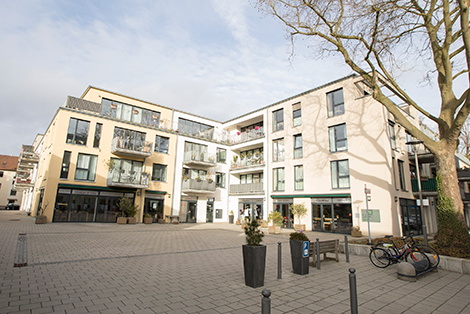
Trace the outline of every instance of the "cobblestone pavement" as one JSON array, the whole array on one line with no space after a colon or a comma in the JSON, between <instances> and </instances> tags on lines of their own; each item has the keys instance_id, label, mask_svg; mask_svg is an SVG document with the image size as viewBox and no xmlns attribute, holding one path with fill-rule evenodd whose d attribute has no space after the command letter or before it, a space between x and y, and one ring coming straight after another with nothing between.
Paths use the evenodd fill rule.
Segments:
<instances>
[{"instance_id":1,"label":"cobblestone pavement","mask_svg":"<svg viewBox=\"0 0 470 314\"><path fill-rule=\"evenodd\" d=\"M309 275L301 276L292 274L287 231L279 235L266 235L263 242L267 245L267 254L265 287L253 289L244 285L241 246L244 242L244 235L239 226L225 224L127 225L88 223L61 223L34 225L34 219L20 212L0 211L0 313L102 313L261 313L261 291L265 288L271 291L272 313L350 313L348 268L354 267L357 271L359 313L470 313L470 276L441 270L426 275L411 283L396 279L396 265L382 270L373 266L366 256L351 256L351 263L345 263L345 256L340 254L340 262L326 261L321 263L321 270L311 267ZM24 267L13 267L19 233L26 233L28 265ZM282 242L282 279L277 279L277 260L278 242ZM310 239L341 238L345 236L308 232Z\"/></svg>"}]
</instances>

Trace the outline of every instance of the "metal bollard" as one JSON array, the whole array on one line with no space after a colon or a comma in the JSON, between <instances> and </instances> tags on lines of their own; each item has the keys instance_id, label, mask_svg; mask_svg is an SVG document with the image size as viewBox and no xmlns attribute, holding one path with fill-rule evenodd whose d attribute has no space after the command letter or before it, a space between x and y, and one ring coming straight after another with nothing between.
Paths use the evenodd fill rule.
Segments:
<instances>
[{"instance_id":1,"label":"metal bollard","mask_svg":"<svg viewBox=\"0 0 470 314\"><path fill-rule=\"evenodd\" d=\"M282 279L282 249L281 242L278 242L278 279Z\"/></svg>"},{"instance_id":2,"label":"metal bollard","mask_svg":"<svg viewBox=\"0 0 470 314\"><path fill-rule=\"evenodd\" d=\"M321 269L320 260L320 245L319 238L316 238L316 254L317 252L316 256L317 262L316 268L319 270Z\"/></svg>"},{"instance_id":3,"label":"metal bollard","mask_svg":"<svg viewBox=\"0 0 470 314\"><path fill-rule=\"evenodd\" d=\"M428 246L428 242L427 229L425 225L423 225L423 233L424 241L424 245Z\"/></svg>"},{"instance_id":4,"label":"metal bollard","mask_svg":"<svg viewBox=\"0 0 470 314\"><path fill-rule=\"evenodd\" d=\"M263 291L262 289L262 296L263 294L261 305L261 313L264 314L270 314L271 312L271 301L269 297L270 297L271 293L268 289L264 289Z\"/></svg>"},{"instance_id":5,"label":"metal bollard","mask_svg":"<svg viewBox=\"0 0 470 314\"><path fill-rule=\"evenodd\" d=\"M358 314L358 308L357 293L356 274L354 273L357 271L353 268L349 268L349 273L350 271L349 278L350 292L350 296L351 314Z\"/></svg>"},{"instance_id":6,"label":"metal bollard","mask_svg":"<svg viewBox=\"0 0 470 314\"><path fill-rule=\"evenodd\" d=\"M348 238L345 234L344 238L345 236L345 246L344 251L345 249L346 262L348 263L350 262L349 257L349 249L348 242Z\"/></svg>"}]
</instances>

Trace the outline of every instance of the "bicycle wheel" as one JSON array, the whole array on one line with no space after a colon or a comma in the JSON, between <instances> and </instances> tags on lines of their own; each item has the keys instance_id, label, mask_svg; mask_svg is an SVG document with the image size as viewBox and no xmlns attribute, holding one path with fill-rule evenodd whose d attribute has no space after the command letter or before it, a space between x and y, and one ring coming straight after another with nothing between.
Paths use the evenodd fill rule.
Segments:
<instances>
[{"instance_id":1,"label":"bicycle wheel","mask_svg":"<svg viewBox=\"0 0 470 314\"><path fill-rule=\"evenodd\" d=\"M422 264L425 269L425 270L429 269L431 264L426 254L420 251L416 250L412 250L409 254L407 254L405 258L406 262L413 263L418 262Z\"/></svg>"},{"instance_id":2,"label":"bicycle wheel","mask_svg":"<svg viewBox=\"0 0 470 314\"><path fill-rule=\"evenodd\" d=\"M388 246L385 248L387 252L390 256L392 260L392 262L397 262L397 258L399 255L398 251L392 246Z\"/></svg>"},{"instance_id":3,"label":"bicycle wheel","mask_svg":"<svg viewBox=\"0 0 470 314\"><path fill-rule=\"evenodd\" d=\"M426 254L430 262L430 266L431 268L435 268L439 265L440 261L440 259L439 255L435 249L431 247L423 245L418 245L413 248L414 249L416 249Z\"/></svg>"},{"instance_id":4,"label":"bicycle wheel","mask_svg":"<svg viewBox=\"0 0 470 314\"><path fill-rule=\"evenodd\" d=\"M390 265L391 258L390 256L384 249L380 248L372 248L370 252L369 257L370 261L377 267L381 268L385 268Z\"/></svg>"}]
</instances>

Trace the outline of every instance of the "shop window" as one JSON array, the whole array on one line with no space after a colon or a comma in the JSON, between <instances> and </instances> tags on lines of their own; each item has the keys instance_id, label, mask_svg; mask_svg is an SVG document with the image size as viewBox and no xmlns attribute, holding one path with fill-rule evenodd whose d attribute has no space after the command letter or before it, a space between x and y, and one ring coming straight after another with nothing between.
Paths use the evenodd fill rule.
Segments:
<instances>
[{"instance_id":1,"label":"shop window","mask_svg":"<svg viewBox=\"0 0 470 314\"><path fill-rule=\"evenodd\" d=\"M94 181L96 172L97 160L97 156L93 155L83 154L79 154L78 157L75 175L75 179L78 180Z\"/></svg>"},{"instance_id":2,"label":"shop window","mask_svg":"<svg viewBox=\"0 0 470 314\"><path fill-rule=\"evenodd\" d=\"M327 94L328 116L329 117L337 116L343 114L344 114L345 111L344 104L343 89L338 89L338 90L328 93Z\"/></svg>"},{"instance_id":3,"label":"shop window","mask_svg":"<svg viewBox=\"0 0 470 314\"><path fill-rule=\"evenodd\" d=\"M332 161L331 164L332 187L334 189L341 189L348 188L350 187L349 174L349 167L348 160L341 160L339 161Z\"/></svg>"},{"instance_id":4,"label":"shop window","mask_svg":"<svg viewBox=\"0 0 470 314\"><path fill-rule=\"evenodd\" d=\"M155 152L168 154L169 148L169 138L156 135L155 144Z\"/></svg>"},{"instance_id":5,"label":"shop window","mask_svg":"<svg viewBox=\"0 0 470 314\"><path fill-rule=\"evenodd\" d=\"M88 135L89 127L89 121L79 120L74 118L70 118L69 126L67 136L66 143L76 144L81 145L86 145Z\"/></svg>"},{"instance_id":6,"label":"shop window","mask_svg":"<svg viewBox=\"0 0 470 314\"><path fill-rule=\"evenodd\" d=\"M69 167L70 163L71 153L70 151L64 151L64 153L62 163L60 178L63 179L68 179Z\"/></svg>"},{"instance_id":7,"label":"shop window","mask_svg":"<svg viewBox=\"0 0 470 314\"><path fill-rule=\"evenodd\" d=\"M166 182L167 174L167 166L165 165L157 164L153 164L152 179L152 181L155 181Z\"/></svg>"},{"instance_id":8,"label":"shop window","mask_svg":"<svg viewBox=\"0 0 470 314\"><path fill-rule=\"evenodd\" d=\"M284 120L283 109L280 109L276 111L273 111L273 132L279 131L284 129Z\"/></svg>"},{"instance_id":9,"label":"shop window","mask_svg":"<svg viewBox=\"0 0 470 314\"><path fill-rule=\"evenodd\" d=\"M341 124L335 126L329 127L330 152L335 152L346 151L347 149L346 124Z\"/></svg>"}]
</instances>

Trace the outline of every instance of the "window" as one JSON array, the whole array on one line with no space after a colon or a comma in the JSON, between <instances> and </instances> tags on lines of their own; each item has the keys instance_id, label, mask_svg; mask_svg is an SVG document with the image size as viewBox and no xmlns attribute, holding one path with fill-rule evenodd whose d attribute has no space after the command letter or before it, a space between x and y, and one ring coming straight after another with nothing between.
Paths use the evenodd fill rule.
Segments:
<instances>
[{"instance_id":1,"label":"window","mask_svg":"<svg viewBox=\"0 0 470 314\"><path fill-rule=\"evenodd\" d=\"M63 179L67 179L68 177L70 161L71 153L70 151L64 151L64 153L62 163L60 178Z\"/></svg>"},{"instance_id":2,"label":"window","mask_svg":"<svg viewBox=\"0 0 470 314\"><path fill-rule=\"evenodd\" d=\"M400 186L401 190L406 190L405 174L404 169L404 161L400 160L398 160L398 166L399 174Z\"/></svg>"},{"instance_id":3,"label":"window","mask_svg":"<svg viewBox=\"0 0 470 314\"><path fill-rule=\"evenodd\" d=\"M273 132L279 131L284 129L284 122L283 109L279 109L281 110L273 111Z\"/></svg>"},{"instance_id":4,"label":"window","mask_svg":"<svg viewBox=\"0 0 470 314\"><path fill-rule=\"evenodd\" d=\"M303 166L301 165L297 165L299 166L294 166L295 186L295 190L298 191L303 190L304 188L303 177L304 179L303 172Z\"/></svg>"},{"instance_id":5,"label":"window","mask_svg":"<svg viewBox=\"0 0 470 314\"><path fill-rule=\"evenodd\" d=\"M206 170L190 169L184 168L183 171L183 178L186 179L197 179L206 180L207 172Z\"/></svg>"},{"instance_id":6,"label":"window","mask_svg":"<svg viewBox=\"0 0 470 314\"><path fill-rule=\"evenodd\" d=\"M160 112L145 109L127 104L112 100L103 98L102 101L102 106L101 115L113 117L122 120L129 121L146 125L150 126L159 127L160 116Z\"/></svg>"},{"instance_id":7,"label":"window","mask_svg":"<svg viewBox=\"0 0 470 314\"><path fill-rule=\"evenodd\" d=\"M216 158L218 163L225 163L226 161L226 150L221 148L217 148L216 154Z\"/></svg>"},{"instance_id":8,"label":"window","mask_svg":"<svg viewBox=\"0 0 470 314\"><path fill-rule=\"evenodd\" d=\"M391 147L392 149L396 149L397 148L396 143L395 127L395 123L391 121L389 121L389 131Z\"/></svg>"},{"instance_id":9,"label":"window","mask_svg":"<svg viewBox=\"0 0 470 314\"><path fill-rule=\"evenodd\" d=\"M293 127L294 127L298 126L302 124L301 114L301 110L300 103L298 103L293 105Z\"/></svg>"},{"instance_id":10,"label":"window","mask_svg":"<svg viewBox=\"0 0 470 314\"><path fill-rule=\"evenodd\" d=\"M213 137L214 127L212 126L193 121L184 119L179 117L178 122L178 132L183 133L210 139L214 138Z\"/></svg>"},{"instance_id":11,"label":"window","mask_svg":"<svg viewBox=\"0 0 470 314\"><path fill-rule=\"evenodd\" d=\"M165 137L162 137L158 135L156 135L155 144L155 152L163 153L168 154L169 148L169 138Z\"/></svg>"},{"instance_id":12,"label":"window","mask_svg":"<svg viewBox=\"0 0 470 314\"><path fill-rule=\"evenodd\" d=\"M143 182L144 178L147 180L148 178L146 175L145 178L142 173L143 161L139 161L123 159L111 158L112 164L114 165L114 169L112 173L112 183L120 183L133 184Z\"/></svg>"},{"instance_id":13,"label":"window","mask_svg":"<svg viewBox=\"0 0 470 314\"><path fill-rule=\"evenodd\" d=\"M165 165L157 164L153 164L152 177L152 181L155 181L166 182L167 172L167 166Z\"/></svg>"},{"instance_id":14,"label":"window","mask_svg":"<svg viewBox=\"0 0 470 314\"><path fill-rule=\"evenodd\" d=\"M301 134L297 135L294 135L294 157L295 159L304 157L303 156L302 139L302 135Z\"/></svg>"},{"instance_id":15,"label":"window","mask_svg":"<svg viewBox=\"0 0 470 314\"><path fill-rule=\"evenodd\" d=\"M284 191L285 187L284 170L284 168L277 168L273 169L273 190L276 191Z\"/></svg>"},{"instance_id":16,"label":"window","mask_svg":"<svg viewBox=\"0 0 470 314\"><path fill-rule=\"evenodd\" d=\"M85 121L76 119L75 118L71 118L70 120L67 137L66 142L67 143L82 145L86 145L88 135L89 125L89 121Z\"/></svg>"},{"instance_id":17,"label":"window","mask_svg":"<svg viewBox=\"0 0 470 314\"><path fill-rule=\"evenodd\" d=\"M101 136L102 129L102 125L101 123L97 123L96 125L94 138L93 147L95 148L99 148Z\"/></svg>"},{"instance_id":18,"label":"window","mask_svg":"<svg viewBox=\"0 0 470 314\"><path fill-rule=\"evenodd\" d=\"M339 189L348 188L350 187L349 176L349 167L348 160L341 160L339 161L332 161L331 164L332 187L334 189Z\"/></svg>"},{"instance_id":19,"label":"window","mask_svg":"<svg viewBox=\"0 0 470 314\"><path fill-rule=\"evenodd\" d=\"M16 196L17 192L16 190L11 190L10 192L10 196Z\"/></svg>"},{"instance_id":20,"label":"window","mask_svg":"<svg viewBox=\"0 0 470 314\"><path fill-rule=\"evenodd\" d=\"M82 154L79 153L77 163L75 175L75 179L78 180L94 181L96 172L97 160L97 156L94 155Z\"/></svg>"},{"instance_id":21,"label":"window","mask_svg":"<svg viewBox=\"0 0 470 314\"><path fill-rule=\"evenodd\" d=\"M283 161L284 159L284 139L275 139L277 140L273 140L273 161Z\"/></svg>"},{"instance_id":22,"label":"window","mask_svg":"<svg viewBox=\"0 0 470 314\"><path fill-rule=\"evenodd\" d=\"M343 89L341 89L328 93L327 94L328 116L329 117L337 116L343 114L344 114L345 110L344 111L344 106Z\"/></svg>"},{"instance_id":23,"label":"window","mask_svg":"<svg viewBox=\"0 0 470 314\"><path fill-rule=\"evenodd\" d=\"M145 139L146 137L146 133L115 127L114 131L113 142L113 146L115 142L116 148L125 149L136 151L142 151L146 145ZM151 145L149 142L150 147L149 148L150 150Z\"/></svg>"},{"instance_id":24,"label":"window","mask_svg":"<svg viewBox=\"0 0 470 314\"><path fill-rule=\"evenodd\" d=\"M335 152L346 151L347 149L346 125L347 124L340 124L340 125L329 127L330 152Z\"/></svg>"},{"instance_id":25,"label":"window","mask_svg":"<svg viewBox=\"0 0 470 314\"><path fill-rule=\"evenodd\" d=\"M216 214L215 218L218 219L224 218L222 217L223 213L223 210L221 209L216 209Z\"/></svg>"},{"instance_id":26,"label":"window","mask_svg":"<svg viewBox=\"0 0 470 314\"><path fill-rule=\"evenodd\" d=\"M206 161L208 160L207 155L207 149L208 149L207 145L202 145L194 143L189 142L185 142L185 151L184 160L186 161L190 160L201 161Z\"/></svg>"},{"instance_id":27,"label":"window","mask_svg":"<svg viewBox=\"0 0 470 314\"><path fill-rule=\"evenodd\" d=\"M0 177L3 177L4 176L4 172L2 171L0 171Z\"/></svg>"},{"instance_id":28,"label":"window","mask_svg":"<svg viewBox=\"0 0 470 314\"><path fill-rule=\"evenodd\" d=\"M222 188L225 188L225 173L216 173L216 179L215 177L216 187Z\"/></svg>"},{"instance_id":29,"label":"window","mask_svg":"<svg viewBox=\"0 0 470 314\"><path fill-rule=\"evenodd\" d=\"M398 190L398 183L396 177L396 169L395 162L396 164L395 159L396 161L395 157L392 157L392 168L394 184L396 190Z\"/></svg>"}]
</instances>

